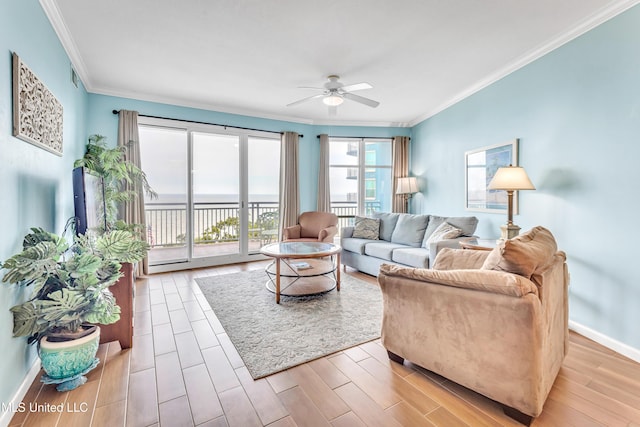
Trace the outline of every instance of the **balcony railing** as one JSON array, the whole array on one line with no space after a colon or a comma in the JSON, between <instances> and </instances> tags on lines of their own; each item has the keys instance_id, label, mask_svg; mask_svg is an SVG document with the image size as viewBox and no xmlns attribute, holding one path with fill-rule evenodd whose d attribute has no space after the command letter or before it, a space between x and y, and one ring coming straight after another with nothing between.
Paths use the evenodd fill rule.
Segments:
<instances>
[{"instance_id":1,"label":"balcony railing","mask_svg":"<svg viewBox=\"0 0 640 427\"><path fill-rule=\"evenodd\" d=\"M196 243L212 243L234 241L238 240L238 231L239 205L235 203L194 203L194 239ZM148 241L152 247L169 247L184 244L186 240L187 220L187 211L185 203L145 203ZM260 239L265 231L278 230L278 220L277 216L279 211L277 202L251 202L248 209L249 239ZM338 228L353 225L353 220L357 213L357 202L338 202L332 204L332 212L338 216L339 220ZM368 215L380 208L380 202L366 202L364 212Z\"/></svg>"}]
</instances>

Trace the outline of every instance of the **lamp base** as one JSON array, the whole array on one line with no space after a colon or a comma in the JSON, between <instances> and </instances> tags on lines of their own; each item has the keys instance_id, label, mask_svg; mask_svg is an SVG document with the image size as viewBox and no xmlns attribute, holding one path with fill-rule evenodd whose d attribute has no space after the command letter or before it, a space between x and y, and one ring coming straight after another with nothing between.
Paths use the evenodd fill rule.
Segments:
<instances>
[{"instance_id":1,"label":"lamp base","mask_svg":"<svg viewBox=\"0 0 640 427\"><path fill-rule=\"evenodd\" d=\"M514 224L508 225L510 224L505 224L500 227L501 229L501 240L506 240L510 239L519 235L520 227Z\"/></svg>"}]
</instances>

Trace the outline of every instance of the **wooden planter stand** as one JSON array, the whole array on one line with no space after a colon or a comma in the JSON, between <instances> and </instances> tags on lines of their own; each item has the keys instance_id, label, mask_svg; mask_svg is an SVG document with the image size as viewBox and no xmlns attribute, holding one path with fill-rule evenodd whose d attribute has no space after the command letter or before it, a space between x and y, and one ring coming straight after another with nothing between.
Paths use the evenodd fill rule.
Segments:
<instances>
[{"instance_id":1,"label":"wooden planter stand","mask_svg":"<svg viewBox=\"0 0 640 427\"><path fill-rule=\"evenodd\" d=\"M124 349L131 348L133 341L133 324L134 302L134 288L133 265L130 263L124 263L121 270L124 276L119 279L110 289L121 309L120 319L115 323L107 325L100 325L101 332L100 339L100 343L104 343L114 341L119 341L121 348Z\"/></svg>"}]
</instances>

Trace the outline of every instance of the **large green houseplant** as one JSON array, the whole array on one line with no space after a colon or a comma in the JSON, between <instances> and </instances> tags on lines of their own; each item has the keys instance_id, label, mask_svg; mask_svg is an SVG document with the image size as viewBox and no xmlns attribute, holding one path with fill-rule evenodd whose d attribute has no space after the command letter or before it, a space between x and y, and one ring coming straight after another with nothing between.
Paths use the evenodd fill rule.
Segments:
<instances>
[{"instance_id":1,"label":"large green houseplant","mask_svg":"<svg viewBox=\"0 0 640 427\"><path fill-rule=\"evenodd\" d=\"M107 229L130 229L135 228L136 224L127 224L117 219L118 205L133 199L138 195L131 189L134 184L140 185L146 194L152 198L158 196L148 183L145 173L133 163L126 158L126 146L108 147L104 135L91 135L88 139L84 156L74 162L74 167L84 167L102 178L104 187L104 195L106 211L104 214L106 219Z\"/></svg>"},{"instance_id":2,"label":"large green houseplant","mask_svg":"<svg viewBox=\"0 0 640 427\"><path fill-rule=\"evenodd\" d=\"M114 230L99 234L74 235L71 244L66 237L67 226L63 235L57 235L40 228L34 228L24 237L22 250L2 263L2 268L7 269L2 282L32 287L28 300L11 308L14 320L13 334L17 337L28 336L28 343L38 343L40 357L47 376L42 382L59 383L58 390L69 390L87 381L82 375L97 365L96 353L100 331L94 324L108 324L116 322L120 316L120 309L109 289L121 276L121 263L138 261L145 256L148 245L128 230ZM62 347L62 342L69 342L68 346L78 347L74 340L78 342L90 333L96 337L83 347L79 355L65 350L64 354L48 351L50 347Z\"/></svg>"}]
</instances>

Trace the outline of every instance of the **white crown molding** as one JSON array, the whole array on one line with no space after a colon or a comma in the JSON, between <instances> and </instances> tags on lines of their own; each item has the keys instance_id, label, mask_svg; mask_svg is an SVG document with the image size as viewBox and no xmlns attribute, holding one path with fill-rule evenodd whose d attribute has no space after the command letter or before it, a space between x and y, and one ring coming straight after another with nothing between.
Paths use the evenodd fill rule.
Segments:
<instances>
[{"instance_id":1,"label":"white crown molding","mask_svg":"<svg viewBox=\"0 0 640 427\"><path fill-rule=\"evenodd\" d=\"M92 82L86 66L70 33L54 0L39 0L42 7L52 26L70 59L72 65L87 91L90 91L92 87Z\"/></svg>"},{"instance_id":2,"label":"white crown molding","mask_svg":"<svg viewBox=\"0 0 640 427\"><path fill-rule=\"evenodd\" d=\"M512 73L591 30L632 7L640 3L640 0L620 0L586 18L576 26L559 35L549 42L534 49L517 59L515 61L476 83L444 103L409 122L409 126L413 127L419 123L439 113Z\"/></svg>"},{"instance_id":3,"label":"white crown molding","mask_svg":"<svg viewBox=\"0 0 640 427\"><path fill-rule=\"evenodd\" d=\"M311 125L346 126L389 127L409 127L408 123L388 122L342 121L328 121L305 119L299 117L270 114L261 111L238 108L230 108L222 105L218 105L207 103L202 103L187 101L170 97L152 96L148 94L129 91L107 90L98 89L91 92L95 94L125 98L130 99L164 104L189 108L193 108L223 113L245 116L253 118L257 118Z\"/></svg>"},{"instance_id":4,"label":"white crown molding","mask_svg":"<svg viewBox=\"0 0 640 427\"><path fill-rule=\"evenodd\" d=\"M75 69L83 83L87 92L106 95L123 97L186 107L197 108L260 118L314 125L392 127L412 127L457 103L574 39L621 13L638 4L640 0L621 0L616 2L584 19L581 23L545 44L524 55L510 64L476 83L440 105L408 122L367 122L359 121L349 122L333 120L317 120L305 119L293 116L274 115L263 112L201 103L186 102L168 97L158 97L130 92L117 91L95 87L89 74L86 66L54 0L39 0L44 11L60 40Z\"/></svg>"},{"instance_id":5,"label":"white crown molding","mask_svg":"<svg viewBox=\"0 0 640 427\"><path fill-rule=\"evenodd\" d=\"M601 333L579 323L569 320L569 328L577 333L598 343L612 350L637 362L640 362L640 350L618 341Z\"/></svg>"}]
</instances>

